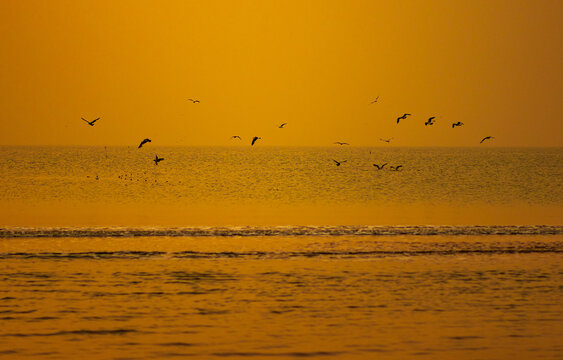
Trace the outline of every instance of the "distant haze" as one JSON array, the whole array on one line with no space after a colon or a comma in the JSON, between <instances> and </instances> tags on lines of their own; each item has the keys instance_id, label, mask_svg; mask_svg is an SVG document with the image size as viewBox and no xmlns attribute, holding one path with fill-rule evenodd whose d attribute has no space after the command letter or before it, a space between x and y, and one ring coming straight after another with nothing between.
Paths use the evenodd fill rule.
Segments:
<instances>
[{"instance_id":1,"label":"distant haze","mask_svg":"<svg viewBox=\"0 0 563 360\"><path fill-rule=\"evenodd\" d=\"M55 1L23 1L7 0L0 2L0 76L2 80L0 103L0 145L136 145L147 136L156 145L248 145L254 135L263 138L254 146L283 145L330 145L337 141L366 146L563 146L563 70L561 66L563 51L563 1L478 0L462 1ZM102 118L91 127L79 118ZM405 112L413 115L396 125L396 118ZM435 115L436 125L424 126L424 121ZM451 124L459 120L466 125L452 129ZM479 144L485 135L496 138ZM378 139L394 138L388 145ZM240 134L242 141L229 138Z\"/></svg>"}]
</instances>

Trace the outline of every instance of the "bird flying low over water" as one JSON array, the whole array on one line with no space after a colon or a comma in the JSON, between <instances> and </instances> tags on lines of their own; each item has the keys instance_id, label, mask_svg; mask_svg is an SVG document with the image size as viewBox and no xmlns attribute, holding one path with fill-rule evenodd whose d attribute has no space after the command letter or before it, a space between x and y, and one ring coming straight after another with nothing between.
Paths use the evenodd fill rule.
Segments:
<instances>
[{"instance_id":1,"label":"bird flying low over water","mask_svg":"<svg viewBox=\"0 0 563 360\"><path fill-rule=\"evenodd\" d=\"M342 146L343 145L349 145L349 143L343 142L334 142L334 144L337 144Z\"/></svg>"},{"instance_id":2,"label":"bird flying low over water","mask_svg":"<svg viewBox=\"0 0 563 360\"><path fill-rule=\"evenodd\" d=\"M386 165L388 164L386 163L385 163L381 165L375 164L372 165L378 169L378 170L382 170L385 166Z\"/></svg>"},{"instance_id":3,"label":"bird flying low over water","mask_svg":"<svg viewBox=\"0 0 563 360\"><path fill-rule=\"evenodd\" d=\"M237 139L241 140L241 137L236 135L234 136L232 136L231 139Z\"/></svg>"},{"instance_id":4,"label":"bird flying low over water","mask_svg":"<svg viewBox=\"0 0 563 360\"><path fill-rule=\"evenodd\" d=\"M151 142L151 140L147 138L143 139L145 140L141 140L143 141L139 144L138 149L142 147L145 143L150 142Z\"/></svg>"},{"instance_id":5,"label":"bird flying low over water","mask_svg":"<svg viewBox=\"0 0 563 360\"><path fill-rule=\"evenodd\" d=\"M288 123L281 123L283 124L279 125L279 128L284 128L284 126Z\"/></svg>"},{"instance_id":6,"label":"bird flying low over water","mask_svg":"<svg viewBox=\"0 0 563 360\"><path fill-rule=\"evenodd\" d=\"M343 163L348 161L347 160L339 161L333 159L333 160L336 164L336 166L340 166L342 162Z\"/></svg>"},{"instance_id":7,"label":"bird flying low over water","mask_svg":"<svg viewBox=\"0 0 563 360\"><path fill-rule=\"evenodd\" d=\"M191 101L193 103L200 103L200 101L196 99L191 99L191 98L187 100Z\"/></svg>"},{"instance_id":8,"label":"bird flying low over water","mask_svg":"<svg viewBox=\"0 0 563 360\"><path fill-rule=\"evenodd\" d=\"M431 117L425 122L425 126L429 125L433 125L434 123L434 121L435 117Z\"/></svg>"},{"instance_id":9,"label":"bird flying low over water","mask_svg":"<svg viewBox=\"0 0 563 360\"><path fill-rule=\"evenodd\" d=\"M390 143L390 142L393 138L386 139L380 138L381 141L388 143Z\"/></svg>"},{"instance_id":10,"label":"bird flying low over water","mask_svg":"<svg viewBox=\"0 0 563 360\"><path fill-rule=\"evenodd\" d=\"M81 119L86 122L91 126L94 126L94 123L98 120L101 118L97 118L91 121L87 121L86 119L82 118Z\"/></svg>"},{"instance_id":11,"label":"bird flying low over water","mask_svg":"<svg viewBox=\"0 0 563 360\"><path fill-rule=\"evenodd\" d=\"M155 163L155 165L158 165L159 162L165 159L163 158L159 158L158 155L156 155L154 160L153 160Z\"/></svg>"},{"instance_id":12,"label":"bird flying low over water","mask_svg":"<svg viewBox=\"0 0 563 360\"><path fill-rule=\"evenodd\" d=\"M251 142L251 146L253 146L255 142L259 139L260 139L262 138L255 136L252 140Z\"/></svg>"},{"instance_id":13,"label":"bird flying low over water","mask_svg":"<svg viewBox=\"0 0 563 360\"><path fill-rule=\"evenodd\" d=\"M372 104L373 104L377 102L379 98L379 96L377 96L375 100L369 103Z\"/></svg>"},{"instance_id":14,"label":"bird flying low over water","mask_svg":"<svg viewBox=\"0 0 563 360\"><path fill-rule=\"evenodd\" d=\"M406 113L401 116L397 118L397 125L401 119L406 119L406 117L411 115L412 114Z\"/></svg>"},{"instance_id":15,"label":"bird flying low over water","mask_svg":"<svg viewBox=\"0 0 563 360\"><path fill-rule=\"evenodd\" d=\"M455 128L457 126L462 126L465 124L459 121L455 123L452 123L452 128Z\"/></svg>"},{"instance_id":16,"label":"bird flying low over water","mask_svg":"<svg viewBox=\"0 0 563 360\"><path fill-rule=\"evenodd\" d=\"M482 143L486 140L493 139L495 138L491 136L486 136L488 137L485 137L479 142Z\"/></svg>"}]
</instances>

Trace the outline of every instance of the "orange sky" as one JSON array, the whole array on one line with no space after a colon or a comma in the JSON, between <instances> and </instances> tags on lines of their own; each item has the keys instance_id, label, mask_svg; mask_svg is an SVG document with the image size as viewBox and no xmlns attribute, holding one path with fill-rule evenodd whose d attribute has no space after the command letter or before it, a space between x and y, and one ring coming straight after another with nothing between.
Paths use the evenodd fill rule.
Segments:
<instances>
[{"instance_id":1,"label":"orange sky","mask_svg":"<svg viewBox=\"0 0 563 360\"><path fill-rule=\"evenodd\" d=\"M150 137L155 145L231 145L230 135L241 135L246 141L255 134L264 138L260 145L329 145L336 141L346 141L354 145L400 146L473 146L489 134L497 139L484 146L563 146L562 64L563 54L563 1L496 0L440 1L119 1L32 1L4 0L0 2L0 61L1 95L0 144L101 145L136 145L143 137ZM90 119L102 116L93 128L80 120L80 116ZM395 119L406 111L414 115L397 125ZM424 127L427 117L437 116L436 126ZM463 121L466 126L452 130L451 122ZM379 142L380 137L395 137L390 145ZM201 104L191 104L186 98L200 98ZM283 121L289 123L284 130L276 128ZM379 95L378 104L368 104Z\"/></svg>"}]
</instances>

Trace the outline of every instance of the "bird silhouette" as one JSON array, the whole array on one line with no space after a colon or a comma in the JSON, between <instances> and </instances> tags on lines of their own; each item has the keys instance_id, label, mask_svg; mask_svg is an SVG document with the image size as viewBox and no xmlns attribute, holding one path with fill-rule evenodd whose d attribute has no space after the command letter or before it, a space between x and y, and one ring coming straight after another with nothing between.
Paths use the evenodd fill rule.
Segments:
<instances>
[{"instance_id":1,"label":"bird silhouette","mask_svg":"<svg viewBox=\"0 0 563 360\"><path fill-rule=\"evenodd\" d=\"M97 118L91 121L87 121L86 119L82 118L81 119L86 122L91 126L94 126L94 123L98 120L101 118Z\"/></svg>"},{"instance_id":2,"label":"bird silhouette","mask_svg":"<svg viewBox=\"0 0 563 360\"><path fill-rule=\"evenodd\" d=\"M429 125L433 125L434 123L434 121L435 117L431 117L425 122L425 126Z\"/></svg>"},{"instance_id":3,"label":"bird silhouette","mask_svg":"<svg viewBox=\"0 0 563 360\"><path fill-rule=\"evenodd\" d=\"M385 163L381 165L375 164L372 165L378 169L378 170L382 170L385 166L386 165L388 164L386 163Z\"/></svg>"},{"instance_id":4,"label":"bird silhouette","mask_svg":"<svg viewBox=\"0 0 563 360\"><path fill-rule=\"evenodd\" d=\"M260 139L262 138L255 136L252 140L251 142L251 146L253 146L255 142L259 139Z\"/></svg>"},{"instance_id":5,"label":"bird silhouette","mask_svg":"<svg viewBox=\"0 0 563 360\"><path fill-rule=\"evenodd\" d=\"M145 140L144 138L140 144L139 143L138 149L142 147L145 143L150 142L151 142L151 140L147 138L145 138Z\"/></svg>"},{"instance_id":6,"label":"bird silhouette","mask_svg":"<svg viewBox=\"0 0 563 360\"><path fill-rule=\"evenodd\" d=\"M153 160L155 163L155 165L158 165L159 162L165 159L163 158L159 158L158 155L156 155L154 160Z\"/></svg>"},{"instance_id":7,"label":"bird silhouette","mask_svg":"<svg viewBox=\"0 0 563 360\"><path fill-rule=\"evenodd\" d=\"M200 103L200 101L196 99L191 99L191 98L187 100L191 101L193 103Z\"/></svg>"},{"instance_id":8,"label":"bird silhouette","mask_svg":"<svg viewBox=\"0 0 563 360\"><path fill-rule=\"evenodd\" d=\"M231 139L237 139L241 140L241 137L236 135L234 136L232 136Z\"/></svg>"},{"instance_id":9,"label":"bird silhouette","mask_svg":"<svg viewBox=\"0 0 563 360\"><path fill-rule=\"evenodd\" d=\"M279 125L279 128L284 128L284 126L288 123L281 123L283 124Z\"/></svg>"},{"instance_id":10,"label":"bird silhouette","mask_svg":"<svg viewBox=\"0 0 563 360\"><path fill-rule=\"evenodd\" d=\"M373 104L377 102L379 98L379 96L377 96L375 100L369 103L372 104Z\"/></svg>"},{"instance_id":11,"label":"bird silhouette","mask_svg":"<svg viewBox=\"0 0 563 360\"><path fill-rule=\"evenodd\" d=\"M462 126L465 124L459 121L455 123L452 123L452 128L455 128L457 126Z\"/></svg>"},{"instance_id":12,"label":"bird silhouette","mask_svg":"<svg viewBox=\"0 0 563 360\"><path fill-rule=\"evenodd\" d=\"M335 161L336 166L340 166L342 162L343 163L348 161L347 160L339 161L333 159L334 163Z\"/></svg>"},{"instance_id":13,"label":"bird silhouette","mask_svg":"<svg viewBox=\"0 0 563 360\"><path fill-rule=\"evenodd\" d=\"M393 138L386 139L380 138L381 141L388 143L390 143L390 142Z\"/></svg>"},{"instance_id":14,"label":"bird silhouette","mask_svg":"<svg viewBox=\"0 0 563 360\"><path fill-rule=\"evenodd\" d=\"M343 145L349 145L349 143L343 142L334 142L334 144L337 144L342 146Z\"/></svg>"},{"instance_id":15,"label":"bird silhouette","mask_svg":"<svg viewBox=\"0 0 563 360\"><path fill-rule=\"evenodd\" d=\"M406 113L401 116L397 118L397 125L401 119L406 119L406 117L411 115L412 114Z\"/></svg>"},{"instance_id":16,"label":"bird silhouette","mask_svg":"<svg viewBox=\"0 0 563 360\"><path fill-rule=\"evenodd\" d=\"M486 140L493 139L495 138L491 136L486 136L488 137L485 137L479 142L482 143Z\"/></svg>"},{"instance_id":17,"label":"bird silhouette","mask_svg":"<svg viewBox=\"0 0 563 360\"><path fill-rule=\"evenodd\" d=\"M404 166L403 165L400 165L396 166L390 166L390 170L397 171L399 171L400 168Z\"/></svg>"}]
</instances>

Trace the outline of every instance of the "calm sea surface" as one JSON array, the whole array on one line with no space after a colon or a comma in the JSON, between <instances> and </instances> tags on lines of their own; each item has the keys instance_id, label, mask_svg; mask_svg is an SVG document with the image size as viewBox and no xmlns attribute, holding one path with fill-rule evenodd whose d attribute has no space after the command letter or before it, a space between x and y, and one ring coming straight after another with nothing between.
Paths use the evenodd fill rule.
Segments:
<instances>
[{"instance_id":1,"label":"calm sea surface","mask_svg":"<svg viewBox=\"0 0 563 360\"><path fill-rule=\"evenodd\" d=\"M324 148L270 148L250 147L200 148L178 147L163 148L146 146L140 149L133 147L0 147L0 205L1 225L18 226L93 226L284 225L462 225L481 225L560 224L563 205L563 148L534 149L458 148L362 148L343 146ZM165 159L156 167L152 161L156 154ZM380 172L374 164L389 163ZM390 171L390 166L402 165L399 171ZM337 167L333 160L346 161Z\"/></svg>"},{"instance_id":2,"label":"calm sea surface","mask_svg":"<svg viewBox=\"0 0 563 360\"><path fill-rule=\"evenodd\" d=\"M213 148L147 147L139 149L128 147L0 147L0 359L167 359L171 358L232 359L312 358L327 359L563 359L563 305L563 149L423 148L278 148L252 147ZM157 155L166 159L155 166L152 160ZM389 163L379 172L372 164ZM390 165L402 165L399 171L389 170ZM337 167L333 160L346 161Z\"/></svg>"}]
</instances>

